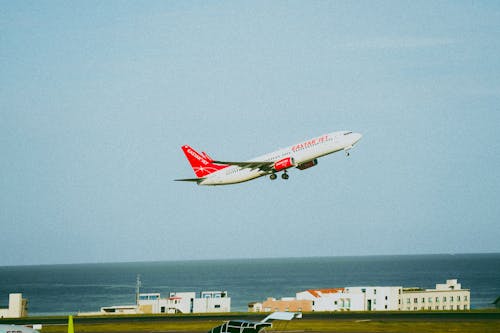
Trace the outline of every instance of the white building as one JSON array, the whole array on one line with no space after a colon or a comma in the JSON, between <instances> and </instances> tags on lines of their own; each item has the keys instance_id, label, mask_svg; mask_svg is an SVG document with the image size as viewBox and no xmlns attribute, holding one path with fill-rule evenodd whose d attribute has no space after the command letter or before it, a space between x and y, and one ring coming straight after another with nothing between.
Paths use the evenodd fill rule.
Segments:
<instances>
[{"instance_id":1,"label":"white building","mask_svg":"<svg viewBox=\"0 0 500 333\"><path fill-rule=\"evenodd\" d=\"M346 287L345 290L348 295L362 295L362 311L396 311L399 309L400 297L403 288L400 286L364 286L360 287Z\"/></svg>"},{"instance_id":2,"label":"white building","mask_svg":"<svg viewBox=\"0 0 500 333\"><path fill-rule=\"evenodd\" d=\"M307 300L312 302L312 311L386 311L455 310L470 310L470 290L462 288L456 279L452 279L443 284L437 284L435 289L407 288L400 286L361 286L341 288L321 289L312 289L296 293L296 298L283 298L278 305L268 306L269 300L279 302L271 298L262 303L258 302L249 304L249 311L255 312L260 311L270 311L279 305L285 308L295 306L297 302Z\"/></svg>"},{"instance_id":3,"label":"white building","mask_svg":"<svg viewBox=\"0 0 500 333\"><path fill-rule=\"evenodd\" d=\"M193 313L221 312L230 312L231 303L231 299L227 295L227 291L222 292L220 291L205 291L200 293L200 298L195 298L194 300Z\"/></svg>"},{"instance_id":4,"label":"white building","mask_svg":"<svg viewBox=\"0 0 500 333\"><path fill-rule=\"evenodd\" d=\"M138 305L140 313L206 313L231 312L231 300L226 291L204 291L200 293L200 297L195 297L197 296L195 292L171 292L168 298L162 299L159 293L139 294Z\"/></svg>"},{"instance_id":5,"label":"white building","mask_svg":"<svg viewBox=\"0 0 500 333\"><path fill-rule=\"evenodd\" d=\"M137 305L126 305L102 307L99 314L156 314L195 313L218 313L231 311L231 300L226 291L202 291L199 296L201 297L197 297L196 292L171 292L168 298L161 298L160 293L140 293L137 298ZM95 315L95 313L79 313L79 315Z\"/></svg>"},{"instance_id":6,"label":"white building","mask_svg":"<svg viewBox=\"0 0 500 333\"><path fill-rule=\"evenodd\" d=\"M402 294L400 310L405 311L440 310L470 310L470 289L461 289L461 284L455 279L450 279L444 284L436 284L436 289L404 288Z\"/></svg>"},{"instance_id":7,"label":"white building","mask_svg":"<svg viewBox=\"0 0 500 333\"><path fill-rule=\"evenodd\" d=\"M300 292L296 294L296 300L312 300L312 311L360 311L364 310L364 299L362 294L348 294L344 288L332 288L328 289L312 289Z\"/></svg>"},{"instance_id":8,"label":"white building","mask_svg":"<svg viewBox=\"0 0 500 333\"><path fill-rule=\"evenodd\" d=\"M79 311L78 316L88 316L104 314L115 314L113 315L120 314L126 315L131 314L136 314L140 313L137 306L135 305L122 305L120 306L115 306L101 307L100 312L80 312Z\"/></svg>"},{"instance_id":9,"label":"white building","mask_svg":"<svg viewBox=\"0 0 500 333\"><path fill-rule=\"evenodd\" d=\"M27 299L23 299L21 293L10 293L9 296L9 305L7 309L0 309L0 318L19 318L27 316Z\"/></svg>"}]
</instances>

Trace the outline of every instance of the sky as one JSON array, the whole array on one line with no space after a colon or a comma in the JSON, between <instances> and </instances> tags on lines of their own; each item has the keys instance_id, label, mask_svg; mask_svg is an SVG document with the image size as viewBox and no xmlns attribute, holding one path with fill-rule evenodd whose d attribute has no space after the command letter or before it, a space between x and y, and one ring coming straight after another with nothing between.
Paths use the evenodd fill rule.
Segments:
<instances>
[{"instance_id":1,"label":"sky","mask_svg":"<svg viewBox=\"0 0 500 333\"><path fill-rule=\"evenodd\" d=\"M491 1L52 1L0 1L0 266L71 263L246 258L500 252L500 146L498 133L500 122L500 3ZM341 152L323 157L313 169L289 171L290 179L270 181L266 176L239 185L207 187L172 180L195 176L180 148L185 143L220 160L244 160L336 130L350 130L364 134L349 158Z\"/></svg>"}]
</instances>

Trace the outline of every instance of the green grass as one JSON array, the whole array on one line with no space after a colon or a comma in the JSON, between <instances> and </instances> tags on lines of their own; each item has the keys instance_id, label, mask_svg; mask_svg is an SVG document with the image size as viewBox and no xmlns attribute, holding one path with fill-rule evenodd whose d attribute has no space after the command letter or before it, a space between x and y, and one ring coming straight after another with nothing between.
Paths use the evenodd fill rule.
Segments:
<instances>
[{"instance_id":1,"label":"green grass","mask_svg":"<svg viewBox=\"0 0 500 333\"><path fill-rule=\"evenodd\" d=\"M390 333L401 333L405 332L412 333L442 333L447 332L490 333L496 333L500 332L500 320L476 321L461 321L457 322L447 321L434 321L430 322L422 321L393 321L389 322L379 321L352 321L320 320L297 320L290 322L275 322L273 329L268 329L268 331L281 332L291 331L298 332L334 332L357 333L375 333L379 332ZM156 332L160 331L187 332L206 332L218 325L222 322L220 321L205 320L207 321L165 322L148 322L104 323L95 323L81 324L75 323L75 333L106 332ZM42 333L66 333L67 326L63 325L47 325L42 328Z\"/></svg>"},{"instance_id":2,"label":"green grass","mask_svg":"<svg viewBox=\"0 0 500 333\"><path fill-rule=\"evenodd\" d=\"M500 321L486 321L454 322L430 322L400 321L394 322L372 321L336 321L332 320L312 321L305 321L301 322L298 320L287 325L285 329L288 331L306 331L325 332L374 333L378 332L391 333L412 332L421 333L462 332L477 333L487 333L500 332ZM275 330L281 329L277 324Z\"/></svg>"}]
</instances>

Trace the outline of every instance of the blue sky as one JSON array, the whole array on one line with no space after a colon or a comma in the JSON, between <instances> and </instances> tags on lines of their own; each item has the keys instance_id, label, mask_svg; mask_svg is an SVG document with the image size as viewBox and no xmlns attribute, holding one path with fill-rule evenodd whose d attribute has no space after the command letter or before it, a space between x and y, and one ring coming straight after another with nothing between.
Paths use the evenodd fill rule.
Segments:
<instances>
[{"instance_id":1,"label":"blue sky","mask_svg":"<svg viewBox=\"0 0 500 333\"><path fill-rule=\"evenodd\" d=\"M215 2L193 1L0 1L0 241L2 245L0 265L159 260L395 254L500 252L500 146L497 134L500 122L500 4L492 1L333 1ZM314 169L291 171L289 181L261 179L228 187L203 187L171 180L194 176L179 147L186 143L219 159L244 160L328 132L347 129L365 135L348 159L339 153L322 158Z\"/></svg>"}]
</instances>

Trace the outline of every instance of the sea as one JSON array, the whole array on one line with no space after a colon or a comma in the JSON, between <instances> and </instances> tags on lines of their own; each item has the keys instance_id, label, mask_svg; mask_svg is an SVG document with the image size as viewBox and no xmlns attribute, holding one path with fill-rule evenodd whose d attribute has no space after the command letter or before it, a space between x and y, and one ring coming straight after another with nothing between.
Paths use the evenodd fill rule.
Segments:
<instances>
[{"instance_id":1,"label":"sea","mask_svg":"<svg viewBox=\"0 0 500 333\"><path fill-rule=\"evenodd\" d=\"M438 283L444 283L448 279L457 279L463 288L471 290L471 309L492 308L492 303L500 294L500 253L488 254L463 254L333 257L252 259L112 263L23 266L0 266L0 308L8 307L8 293L23 293L23 297L28 299L29 316L50 315L62 315L98 311L104 306L121 305L131 305L135 303L136 278L140 274L141 292L161 293L161 297L169 297L169 292L202 291L227 291L231 301L231 311L247 311L247 303L264 300L270 297L277 298L295 296L296 292L317 288L329 288L353 286L394 286L432 288Z\"/></svg>"}]
</instances>

